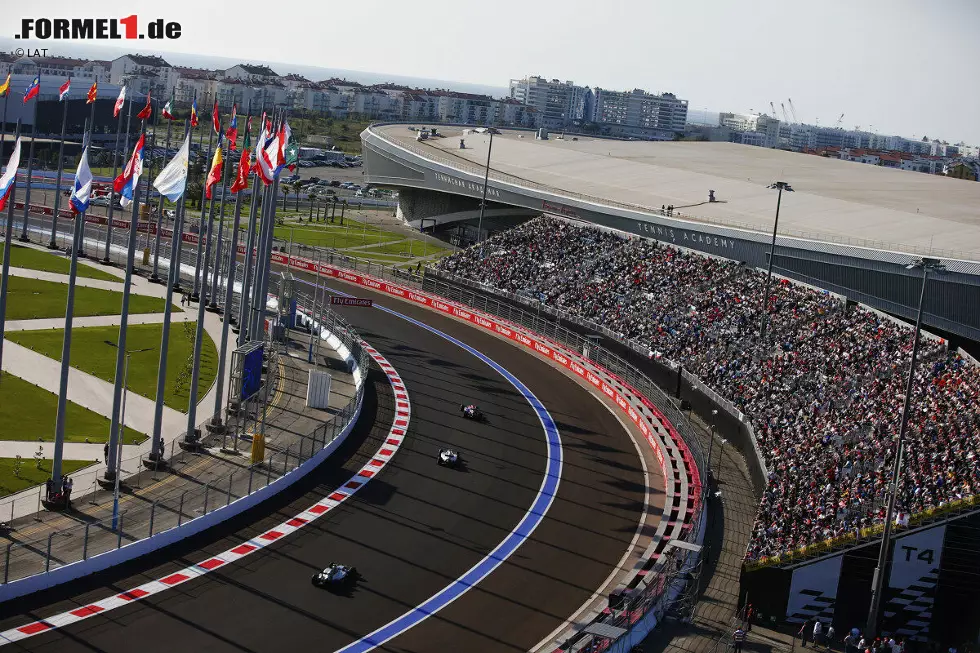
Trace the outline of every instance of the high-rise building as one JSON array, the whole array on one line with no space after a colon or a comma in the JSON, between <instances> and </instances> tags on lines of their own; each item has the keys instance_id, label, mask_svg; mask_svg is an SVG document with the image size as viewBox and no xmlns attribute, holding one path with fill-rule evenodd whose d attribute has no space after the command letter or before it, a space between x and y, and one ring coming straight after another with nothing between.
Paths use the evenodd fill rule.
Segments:
<instances>
[{"instance_id":1,"label":"high-rise building","mask_svg":"<svg viewBox=\"0 0 980 653\"><path fill-rule=\"evenodd\" d=\"M521 79L510 79L510 97L536 110L540 126L551 129L562 128L576 121L586 120L590 112L593 92L587 87L577 86L571 81L561 82L556 79L548 80L539 76L531 76Z\"/></svg>"},{"instance_id":2,"label":"high-rise building","mask_svg":"<svg viewBox=\"0 0 980 653\"><path fill-rule=\"evenodd\" d=\"M671 93L653 94L637 88L629 92L610 91L596 88L592 121L598 124L602 133L615 136L633 137L668 140L684 132L687 117L688 101L679 99Z\"/></svg>"}]
</instances>

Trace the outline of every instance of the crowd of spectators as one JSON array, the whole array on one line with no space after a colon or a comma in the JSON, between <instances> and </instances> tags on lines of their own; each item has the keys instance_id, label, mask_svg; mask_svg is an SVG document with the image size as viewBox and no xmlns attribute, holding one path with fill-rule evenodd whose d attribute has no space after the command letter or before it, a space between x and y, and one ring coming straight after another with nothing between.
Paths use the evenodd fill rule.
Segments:
<instances>
[{"instance_id":1,"label":"crowd of spectators","mask_svg":"<svg viewBox=\"0 0 980 653\"><path fill-rule=\"evenodd\" d=\"M830 293L782 280L773 284L769 299L770 316L767 338L760 338L765 273L737 263L554 218L538 218L442 260L438 269L530 298L606 327L672 361L678 361L750 418L769 472L747 557L758 559L882 522L912 347L912 329L872 310L847 305ZM923 338L915 372L915 390L897 509L912 514L972 495L980 477L980 370L936 339Z\"/></svg>"}]
</instances>

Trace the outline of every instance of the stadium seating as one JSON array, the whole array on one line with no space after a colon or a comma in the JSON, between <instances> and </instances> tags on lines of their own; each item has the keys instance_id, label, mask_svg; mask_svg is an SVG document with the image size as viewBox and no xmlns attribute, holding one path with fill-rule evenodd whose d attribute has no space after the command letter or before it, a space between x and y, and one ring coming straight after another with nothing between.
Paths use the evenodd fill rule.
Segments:
<instances>
[{"instance_id":1,"label":"stadium seating","mask_svg":"<svg viewBox=\"0 0 980 653\"><path fill-rule=\"evenodd\" d=\"M782 280L774 284L770 296L771 317L768 338L759 338L765 274L729 260L715 258L552 218L539 218L485 241L483 260L475 247L442 259L439 269L533 299L609 328L627 338L647 342L651 351L682 364L750 417L770 474L746 557L756 560L883 522L890 474L912 346L912 329L872 311L846 305L832 294ZM897 509L914 514L973 494L980 477L980 370L936 339L923 339L916 369L916 386Z\"/></svg>"}]
</instances>

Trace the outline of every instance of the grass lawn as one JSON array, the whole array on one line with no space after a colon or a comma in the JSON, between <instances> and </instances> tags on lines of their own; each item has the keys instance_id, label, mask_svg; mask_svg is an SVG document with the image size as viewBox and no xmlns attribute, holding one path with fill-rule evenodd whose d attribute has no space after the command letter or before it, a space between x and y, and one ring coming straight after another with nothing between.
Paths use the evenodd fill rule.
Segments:
<instances>
[{"instance_id":1,"label":"grass lawn","mask_svg":"<svg viewBox=\"0 0 980 653\"><path fill-rule=\"evenodd\" d=\"M292 237L292 242L314 246L328 247L339 249L367 245L374 245L404 238L401 235L370 228L366 230L351 228L332 228L313 225L297 225L293 227L285 226L276 226L274 237L288 243Z\"/></svg>"},{"instance_id":2,"label":"grass lawn","mask_svg":"<svg viewBox=\"0 0 980 653\"><path fill-rule=\"evenodd\" d=\"M14 475L14 469L17 462L16 458L0 458L0 498L43 483L50 477L52 461L48 459L42 459L39 468L33 458L22 458L19 473L19 477ZM73 460L62 459L62 473L70 475L83 468L93 464L93 461Z\"/></svg>"},{"instance_id":3,"label":"grass lawn","mask_svg":"<svg viewBox=\"0 0 980 653\"><path fill-rule=\"evenodd\" d=\"M14 245L11 250L10 261L11 266L68 275L70 270L70 259L63 256L22 246ZM77 276L106 281L122 282L121 278L80 262L77 268ZM0 244L0 256L3 255L5 244Z\"/></svg>"},{"instance_id":4,"label":"grass lawn","mask_svg":"<svg viewBox=\"0 0 980 653\"><path fill-rule=\"evenodd\" d=\"M67 299L68 284L11 276L8 285L8 294L7 319L13 320L64 317ZM76 286L74 312L75 317L106 315L117 315L121 311L122 292L86 287ZM164 312L164 299L137 295L132 295L130 299L130 312L134 314L157 313Z\"/></svg>"},{"instance_id":5,"label":"grass lawn","mask_svg":"<svg viewBox=\"0 0 980 653\"><path fill-rule=\"evenodd\" d=\"M426 256L440 254L449 250L431 243L424 243L420 241L412 240L398 242L388 243L360 250L366 254L382 254L421 257L424 253Z\"/></svg>"},{"instance_id":6,"label":"grass lawn","mask_svg":"<svg viewBox=\"0 0 980 653\"><path fill-rule=\"evenodd\" d=\"M116 343L118 336L118 326L77 328L72 332L71 366L111 383L115 376L116 349L105 341ZM129 389L151 400L156 399L156 378L158 369L162 324L131 325L128 329L126 347L131 351L146 349L132 354L129 367ZM176 410L186 412L189 399L189 383L194 342L195 322L184 322L171 325L167 368L167 381L164 404ZM60 362L63 329L13 332L7 338ZM217 369L217 347L205 331L201 361L198 400L204 397L215 378Z\"/></svg>"},{"instance_id":7,"label":"grass lawn","mask_svg":"<svg viewBox=\"0 0 980 653\"><path fill-rule=\"evenodd\" d=\"M54 441L55 427L57 412L57 394L36 386L10 373L4 373L0 385L0 439L19 441ZM108 440L110 423L107 418L69 401L67 407L65 438L66 442L87 442L102 443ZM141 443L147 436L127 427L124 436L125 444ZM24 410L25 405L31 409Z\"/></svg>"}]
</instances>

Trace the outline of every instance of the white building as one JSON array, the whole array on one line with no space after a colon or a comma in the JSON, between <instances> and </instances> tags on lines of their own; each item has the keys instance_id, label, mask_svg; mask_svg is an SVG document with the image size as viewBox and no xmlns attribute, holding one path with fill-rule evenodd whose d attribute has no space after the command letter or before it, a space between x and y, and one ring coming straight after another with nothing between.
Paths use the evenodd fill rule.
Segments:
<instances>
[{"instance_id":1,"label":"white building","mask_svg":"<svg viewBox=\"0 0 980 653\"><path fill-rule=\"evenodd\" d=\"M176 87L179 76L175 69L161 57L132 54L120 56L110 63L110 83L118 85L127 85L130 90L142 94L150 92L158 98L168 98L172 89Z\"/></svg>"},{"instance_id":2,"label":"white building","mask_svg":"<svg viewBox=\"0 0 980 653\"><path fill-rule=\"evenodd\" d=\"M777 147L779 140L780 121L765 114L742 114L721 112L719 116L719 126L725 127L744 136L739 136L739 142L771 148Z\"/></svg>"},{"instance_id":3,"label":"white building","mask_svg":"<svg viewBox=\"0 0 980 653\"><path fill-rule=\"evenodd\" d=\"M540 125L547 128L562 128L576 121L588 120L592 102L592 91L587 87L577 86L571 81L561 82L556 79L549 80L539 76L531 76L521 79L510 79L510 97L535 109L540 117Z\"/></svg>"},{"instance_id":4,"label":"white building","mask_svg":"<svg viewBox=\"0 0 980 653\"><path fill-rule=\"evenodd\" d=\"M63 80L69 77L81 84L90 84L95 81L105 84L110 83L109 62L97 60L93 61L61 57L22 57L11 62L9 73L32 75L39 74L43 77L55 77Z\"/></svg>"},{"instance_id":5,"label":"white building","mask_svg":"<svg viewBox=\"0 0 980 653\"><path fill-rule=\"evenodd\" d=\"M223 79L235 79L254 84L260 84L280 81L280 76L267 66L261 65L243 64L239 64L221 72L220 77Z\"/></svg>"},{"instance_id":6,"label":"white building","mask_svg":"<svg viewBox=\"0 0 980 653\"><path fill-rule=\"evenodd\" d=\"M197 99L199 109L210 105L214 97L216 85L216 72L211 70L191 68L176 68L178 79L175 88L175 101L182 104L190 104Z\"/></svg>"},{"instance_id":7,"label":"white building","mask_svg":"<svg viewBox=\"0 0 980 653\"><path fill-rule=\"evenodd\" d=\"M671 93L651 94L641 89L625 92L596 89L595 93L593 121L599 125L602 132L609 135L659 139L669 139L684 132L687 118L688 101L679 99Z\"/></svg>"}]
</instances>

